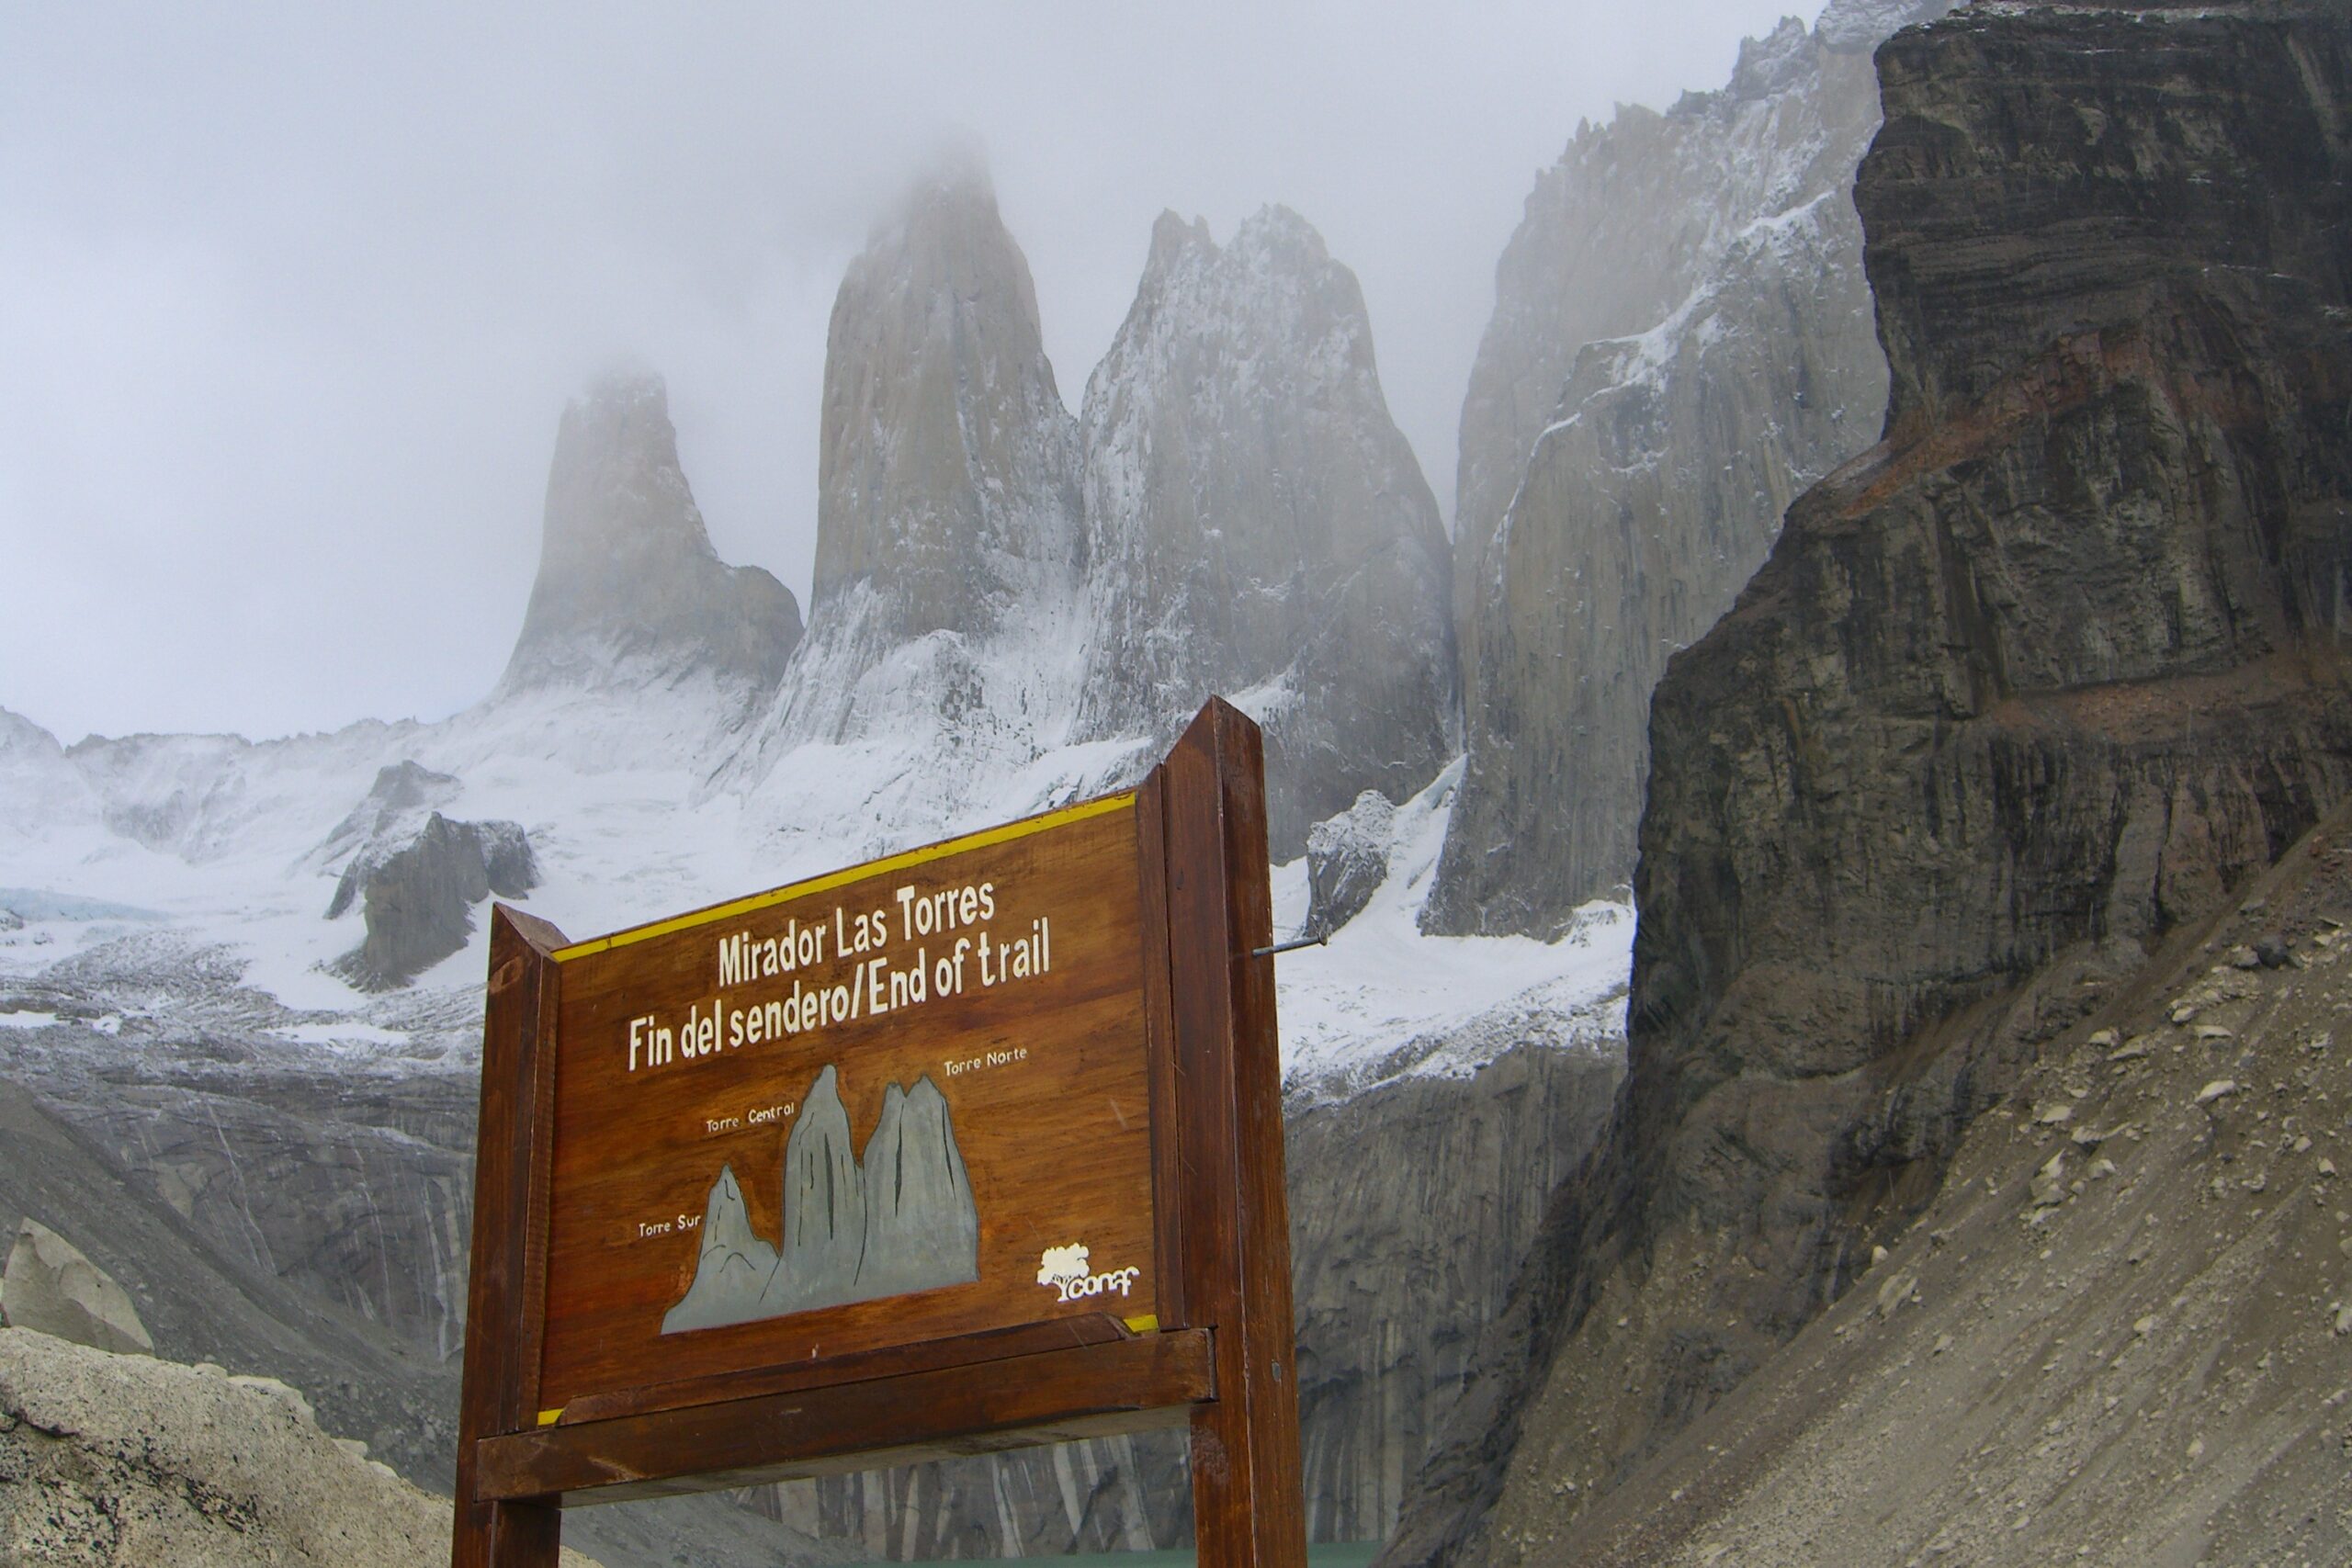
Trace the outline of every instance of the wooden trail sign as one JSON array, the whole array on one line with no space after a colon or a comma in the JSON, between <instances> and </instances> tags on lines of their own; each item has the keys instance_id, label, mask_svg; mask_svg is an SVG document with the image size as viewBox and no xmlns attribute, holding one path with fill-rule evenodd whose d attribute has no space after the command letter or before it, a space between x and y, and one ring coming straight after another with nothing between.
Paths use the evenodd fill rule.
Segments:
<instances>
[{"instance_id":1,"label":"wooden trail sign","mask_svg":"<svg viewBox=\"0 0 2352 1568\"><path fill-rule=\"evenodd\" d=\"M1190 1423L1196 1536L1202 1563L1298 1568L1305 1554L1276 1032L1261 735L1249 718L1215 698L1137 789L577 944L544 922L500 905L493 915L452 1562L459 1568L537 1568L555 1563L562 1508Z\"/></svg>"}]
</instances>

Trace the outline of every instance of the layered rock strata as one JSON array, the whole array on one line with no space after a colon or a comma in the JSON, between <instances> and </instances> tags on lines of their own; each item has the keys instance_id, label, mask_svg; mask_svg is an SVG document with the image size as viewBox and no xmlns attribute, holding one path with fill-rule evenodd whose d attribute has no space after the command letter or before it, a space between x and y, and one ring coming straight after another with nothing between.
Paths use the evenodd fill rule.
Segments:
<instances>
[{"instance_id":1,"label":"layered rock strata","mask_svg":"<svg viewBox=\"0 0 2352 1568\"><path fill-rule=\"evenodd\" d=\"M1893 382L1885 440L1804 495L1732 614L1669 667L1652 709L1654 763L1643 829L1627 1084L1602 1149L1562 1194L1386 1560L1398 1562L1537 1559L1547 1544L1481 1528L1526 1433L1542 1434L1547 1474L1603 1493L1844 1291L1867 1255L1935 1193L1956 1140L2041 1048L2141 962L2143 944L2209 911L2352 789L2352 695L2345 615L2352 522L2352 23L2323 6L1977 7L1894 38L1878 54L1886 118L1856 186Z\"/></svg>"},{"instance_id":2,"label":"layered rock strata","mask_svg":"<svg viewBox=\"0 0 2352 1568\"><path fill-rule=\"evenodd\" d=\"M1879 116L1869 49L1906 17L1941 6L1833 5L1811 32L1792 19L1744 48L1727 87L1686 96L1664 115L1629 107L1607 128L1586 127L1539 184L1498 270L1498 301L1464 407L1456 512L1455 600L1464 650L1466 775L1428 915L1431 930L1554 935L1582 902L1619 892L1630 883L1645 772L1649 695L1669 655L1706 631L1762 560L1789 502L1807 485L1875 437L1885 403L1885 362L1874 340L1850 184Z\"/></svg>"},{"instance_id":3,"label":"layered rock strata","mask_svg":"<svg viewBox=\"0 0 2352 1568\"><path fill-rule=\"evenodd\" d=\"M567 406L560 422L546 498L540 561L523 626L501 685L503 694L549 686L601 687L670 682L690 675L709 676L746 694L773 692L802 633L798 606L788 590L759 567L730 567L718 558L679 460L664 384L657 376L624 375L606 378Z\"/></svg>"},{"instance_id":4,"label":"layered rock strata","mask_svg":"<svg viewBox=\"0 0 2352 1568\"><path fill-rule=\"evenodd\" d=\"M1367 787L1403 801L1427 784L1452 754L1445 723L1454 679L1448 608L1450 561L1435 502L1382 394L1362 289L1303 218L1276 206L1248 219L1222 248L1202 222L1160 216L1136 296L1113 345L1088 382L1082 422L1091 638L1080 733L1170 739L1209 695L1222 694L1248 707L1266 729L1270 832L1278 859L1299 852L1309 825L1345 808Z\"/></svg>"},{"instance_id":5,"label":"layered rock strata","mask_svg":"<svg viewBox=\"0 0 2352 1568\"><path fill-rule=\"evenodd\" d=\"M2072 1561L2109 1564L2352 1562L2352 1517L2344 1485L2352 1305L2343 1287L2352 1235L2345 1183L2352 1163L2352 1055L2335 1044L2352 998L2352 809L2341 807L2211 919L2176 930L2152 958L2089 994L2087 1017L2050 1033L2086 1002L2072 964L2055 965L2027 990L2041 1043L2009 1102L1967 1129L1930 1206L1872 1250L1855 1286L1656 1455L1586 1506L1595 1476L1561 1421L1531 1427L1490 1528L1496 1538L1570 1543L1578 1568L1773 1568L1947 1562L2019 1568ZM1625 1374L1609 1339L1641 1336L1623 1313L1555 1375L1549 1404L1581 1427Z\"/></svg>"}]
</instances>

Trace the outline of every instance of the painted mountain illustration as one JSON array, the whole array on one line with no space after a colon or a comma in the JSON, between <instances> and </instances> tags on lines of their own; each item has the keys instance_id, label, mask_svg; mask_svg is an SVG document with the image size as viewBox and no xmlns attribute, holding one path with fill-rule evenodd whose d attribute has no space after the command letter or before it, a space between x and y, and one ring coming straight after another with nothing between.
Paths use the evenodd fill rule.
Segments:
<instances>
[{"instance_id":1,"label":"painted mountain illustration","mask_svg":"<svg viewBox=\"0 0 2352 1568\"><path fill-rule=\"evenodd\" d=\"M663 1334L736 1324L978 1280L978 1214L946 1099L926 1074L909 1090L892 1082L862 1161L855 1153L832 1065L818 1074L785 1147L781 1251L753 1231L732 1165L723 1166L707 1200L696 1274L689 1290L663 1317Z\"/></svg>"}]
</instances>

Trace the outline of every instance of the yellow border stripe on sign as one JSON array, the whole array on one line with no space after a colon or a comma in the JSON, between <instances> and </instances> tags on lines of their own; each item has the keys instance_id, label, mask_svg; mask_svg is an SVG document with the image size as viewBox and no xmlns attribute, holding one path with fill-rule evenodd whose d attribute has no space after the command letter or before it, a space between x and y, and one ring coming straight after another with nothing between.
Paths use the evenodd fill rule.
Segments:
<instances>
[{"instance_id":1,"label":"yellow border stripe on sign","mask_svg":"<svg viewBox=\"0 0 2352 1568\"><path fill-rule=\"evenodd\" d=\"M893 871L899 871L965 852L1016 840L1039 832L1133 807L1136 792L1126 791L906 852L680 916L628 929L554 950L550 957L562 963L717 921L729 919Z\"/></svg>"}]
</instances>

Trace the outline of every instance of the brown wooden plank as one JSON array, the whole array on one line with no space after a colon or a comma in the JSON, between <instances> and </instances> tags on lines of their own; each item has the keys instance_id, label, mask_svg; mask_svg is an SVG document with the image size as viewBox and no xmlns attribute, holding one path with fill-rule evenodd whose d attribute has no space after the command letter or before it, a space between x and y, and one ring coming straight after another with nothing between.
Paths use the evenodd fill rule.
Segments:
<instances>
[{"instance_id":1,"label":"brown wooden plank","mask_svg":"<svg viewBox=\"0 0 2352 1568\"><path fill-rule=\"evenodd\" d=\"M1182 1208L1173 1196L1179 1191L1182 1151L1178 1130L1175 1049L1169 970L1168 893L1165 792L1161 771L1156 768L1137 790L1136 825L1143 958L1142 1006L1148 1058L1153 1123L1152 1155L1156 1223L1155 1255L1159 1262L1158 1326L1167 1330L1188 1325L1182 1250Z\"/></svg>"},{"instance_id":2,"label":"brown wooden plank","mask_svg":"<svg viewBox=\"0 0 2352 1568\"><path fill-rule=\"evenodd\" d=\"M559 1057L561 968L548 963L539 967L534 1010L535 1024L527 1125L520 1131L519 1146L530 1152L527 1163L518 1172L517 1190L524 1215L518 1287L519 1342L508 1426L510 1431L534 1423L538 1409L545 1329L554 1138L554 1092ZM548 925L545 934L560 942L561 933Z\"/></svg>"},{"instance_id":3,"label":"brown wooden plank","mask_svg":"<svg viewBox=\"0 0 2352 1568\"><path fill-rule=\"evenodd\" d=\"M1216 1392L1211 1335L1195 1330L1122 1339L980 1365L943 1369L823 1389L778 1393L573 1426L554 1426L483 1441L478 1449L478 1487L486 1498L572 1505L718 1488L1066 1438L1141 1428L1174 1418Z\"/></svg>"},{"instance_id":4,"label":"brown wooden plank","mask_svg":"<svg viewBox=\"0 0 2352 1568\"><path fill-rule=\"evenodd\" d=\"M861 1354L592 1395L563 1407L560 1424L568 1425L768 1393L810 1389L956 1366L965 1366L1134 1337L1118 1319L1099 1313L910 1345L888 1347Z\"/></svg>"},{"instance_id":5,"label":"brown wooden plank","mask_svg":"<svg viewBox=\"0 0 2352 1568\"><path fill-rule=\"evenodd\" d=\"M553 926L502 905L493 906L480 1111L476 1142L476 1185L451 1555L453 1568L554 1568L560 1530L556 1514L546 1507L486 1499L479 1490L481 1440L517 1427L526 1386L524 1274L526 1270L539 1057L549 1045L541 1030L543 991L552 985L549 953L565 940Z\"/></svg>"},{"instance_id":6,"label":"brown wooden plank","mask_svg":"<svg viewBox=\"0 0 2352 1568\"><path fill-rule=\"evenodd\" d=\"M1306 1542L1284 1139L1273 959L1252 954L1273 941L1261 732L1245 716L1227 706L1220 716L1220 775L1224 792L1229 960L1235 974L1232 1031L1245 1344L1233 1360L1249 1371L1247 1426L1253 1477L1249 1553L1239 1560L1261 1565L1305 1564Z\"/></svg>"},{"instance_id":7,"label":"brown wooden plank","mask_svg":"<svg viewBox=\"0 0 2352 1568\"><path fill-rule=\"evenodd\" d=\"M1261 740L1255 725L1229 705L1212 698L1166 761L1170 964L1176 1033L1184 1270L1192 1321L1215 1325L1218 1400L1193 1412L1192 1448L1196 1545L1204 1568L1302 1568L1306 1556L1283 1157L1279 1064L1271 964L1250 953L1272 941Z\"/></svg>"}]
</instances>

